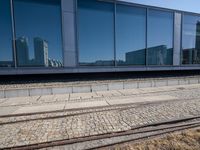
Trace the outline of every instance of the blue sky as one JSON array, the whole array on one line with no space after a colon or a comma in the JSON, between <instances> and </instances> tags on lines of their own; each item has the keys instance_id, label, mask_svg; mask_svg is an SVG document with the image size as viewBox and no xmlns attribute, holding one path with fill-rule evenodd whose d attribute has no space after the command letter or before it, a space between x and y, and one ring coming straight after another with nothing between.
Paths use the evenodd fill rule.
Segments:
<instances>
[{"instance_id":1,"label":"blue sky","mask_svg":"<svg viewBox=\"0 0 200 150\"><path fill-rule=\"evenodd\" d=\"M143 4L148 5L157 6L166 8L175 9L186 11L198 13L200 13L200 0L121 0L123 1L127 1L135 3Z\"/></svg>"}]
</instances>

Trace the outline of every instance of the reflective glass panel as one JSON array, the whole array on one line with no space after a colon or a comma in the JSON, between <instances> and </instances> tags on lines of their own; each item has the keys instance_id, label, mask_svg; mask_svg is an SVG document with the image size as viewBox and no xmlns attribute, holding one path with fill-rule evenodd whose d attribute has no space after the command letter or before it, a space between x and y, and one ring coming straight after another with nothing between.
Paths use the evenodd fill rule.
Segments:
<instances>
[{"instance_id":1,"label":"reflective glass panel","mask_svg":"<svg viewBox=\"0 0 200 150\"><path fill-rule=\"evenodd\" d=\"M184 18L183 27L183 31L182 48L182 64L200 64L200 17L195 16L185 15Z\"/></svg>"},{"instance_id":2,"label":"reflective glass panel","mask_svg":"<svg viewBox=\"0 0 200 150\"><path fill-rule=\"evenodd\" d=\"M14 65L13 58L12 41L12 29L11 18L11 14L10 1L8 0L0 0L0 67L12 67Z\"/></svg>"},{"instance_id":3,"label":"reflective glass panel","mask_svg":"<svg viewBox=\"0 0 200 150\"><path fill-rule=\"evenodd\" d=\"M114 63L114 6L112 3L108 3L96 0L78 0L78 22L79 26L78 30L79 34L79 61L80 65L98 66L102 66L113 65Z\"/></svg>"},{"instance_id":4,"label":"reflective glass panel","mask_svg":"<svg viewBox=\"0 0 200 150\"><path fill-rule=\"evenodd\" d=\"M145 46L146 38L146 9L141 8L137 8L129 6L121 5L117 5L116 14L116 50L117 64L120 65L145 65L145 54L146 50Z\"/></svg>"},{"instance_id":5,"label":"reflective glass panel","mask_svg":"<svg viewBox=\"0 0 200 150\"><path fill-rule=\"evenodd\" d=\"M62 67L63 65L62 51L61 28L61 0L14 0L14 14L15 18L16 36L17 60L18 66L45 67Z\"/></svg>"},{"instance_id":6,"label":"reflective glass panel","mask_svg":"<svg viewBox=\"0 0 200 150\"><path fill-rule=\"evenodd\" d=\"M147 26L148 30L147 37L147 44L148 48L147 53L148 61L148 65L172 65L173 61L173 13L169 12L160 11L154 10L149 10L148 15L148 21Z\"/></svg>"}]
</instances>

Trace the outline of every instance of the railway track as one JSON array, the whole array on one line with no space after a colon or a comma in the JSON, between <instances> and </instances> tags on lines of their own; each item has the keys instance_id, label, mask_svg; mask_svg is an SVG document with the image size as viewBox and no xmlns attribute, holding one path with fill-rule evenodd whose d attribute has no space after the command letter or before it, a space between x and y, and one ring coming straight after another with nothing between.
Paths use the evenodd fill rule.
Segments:
<instances>
[{"instance_id":1,"label":"railway track","mask_svg":"<svg viewBox=\"0 0 200 150\"><path fill-rule=\"evenodd\" d=\"M137 113L141 108L146 107L152 106L154 108L152 112L157 112L158 108L171 108L172 106L179 106L174 108L170 109L163 109L163 111L172 112L178 116L173 115L168 117L168 113L164 113L166 117L154 120L157 115L154 115L153 120L149 122L141 121L142 125L128 123L125 121L130 127L129 129L125 128L119 132L115 130L111 130L106 132L95 134L82 135L75 136L68 138L66 136L61 138L56 138L50 141L49 139L41 141L41 143L31 142L35 144L16 144L16 146L6 146L2 149L26 150L31 149L49 149L47 150L56 149L71 149L75 150L90 149L101 149L118 144L124 143L132 141L138 141L164 135L168 133L180 131L193 128L200 127L200 117L199 108L194 106L199 106L199 100L198 95L195 99L192 98L183 100L179 99L173 101L152 102L144 103L117 105L111 105L113 106L80 109L64 110L48 112L10 115L0 116L0 127L6 127L13 129L9 126L13 126L14 131L20 127L23 131L28 131L29 133L29 128L27 126L32 126L32 123L41 122L40 126L43 126L43 122L49 122L51 128L52 123L67 118L71 118L75 117L75 119L92 114L92 116L99 117L100 113L103 112L107 113L108 112L123 114L127 112L131 112L128 116L133 118L132 110L138 109ZM146 108L144 112L147 113L145 116L149 116L148 114L152 109ZM183 115L179 112L185 108L186 110ZM65 122L63 127L67 128L66 127L68 122ZM16 142L18 137L13 134L10 134L15 136ZM135 115L135 116L141 114L142 116L143 110L142 112ZM28 133L24 133L24 135L28 136ZM96 119L92 118L91 120L93 121ZM164 105L168 103L171 105ZM160 121L165 120L164 123ZM4 134L11 135L4 132ZM37 134L38 135L45 135L43 134ZM176 90L182 90L181 88ZM194 107L195 111L192 111ZM194 100L195 103L191 101ZM181 109L179 111L178 107ZM25 130L23 130L25 125ZM9 136L5 136L6 138ZM157 106L162 105L159 107ZM187 117L192 116L194 117ZM126 118L126 116L123 117Z\"/></svg>"},{"instance_id":2,"label":"railway track","mask_svg":"<svg viewBox=\"0 0 200 150\"><path fill-rule=\"evenodd\" d=\"M179 131L193 128L200 127L200 116L195 116L197 117L192 117L184 118L177 120L173 120L162 122L150 124L134 127L130 130L125 131L121 132L110 133L97 135L84 137L60 140L56 141L41 143L40 143L29 145L22 146L3 148L6 149L20 150L39 149L51 149L58 148L71 149L76 148L77 150L80 149L88 149L86 150L95 149L100 149L118 144L127 143L125 142L135 141L152 138L156 136L160 136L161 135Z\"/></svg>"},{"instance_id":3,"label":"railway track","mask_svg":"<svg viewBox=\"0 0 200 150\"><path fill-rule=\"evenodd\" d=\"M164 101L160 102L158 101L156 102L144 102L128 104L124 104L109 106L102 106L90 108L69 109L66 109L54 111L41 112L33 113L13 114L8 115L4 115L0 116L0 126L3 125L13 124L16 123L29 121L42 120L55 119L67 117L76 116L93 113L103 112L112 111L118 110L116 111L122 111L135 108L142 107L146 105L151 106L149 105L154 105L162 103L166 103L170 101ZM176 101L182 101L180 100L173 100Z\"/></svg>"}]
</instances>

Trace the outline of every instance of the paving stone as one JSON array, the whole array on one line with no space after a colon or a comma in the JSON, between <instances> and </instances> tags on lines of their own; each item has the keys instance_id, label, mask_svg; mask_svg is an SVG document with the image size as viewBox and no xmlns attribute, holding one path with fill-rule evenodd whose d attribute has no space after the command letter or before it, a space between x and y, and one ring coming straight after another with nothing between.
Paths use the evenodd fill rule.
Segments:
<instances>
[{"instance_id":1,"label":"paving stone","mask_svg":"<svg viewBox=\"0 0 200 150\"><path fill-rule=\"evenodd\" d=\"M54 104L54 105L52 104L50 105L36 106L23 107L12 113L14 114L29 113L44 112L49 111L53 111L60 110L64 109L65 103L61 104Z\"/></svg>"},{"instance_id":2,"label":"paving stone","mask_svg":"<svg viewBox=\"0 0 200 150\"><path fill-rule=\"evenodd\" d=\"M38 112L46 110L54 110L66 108L70 109L73 108L82 108L100 106L109 106L107 107L97 108L90 110L90 108L73 111L69 111L57 113L50 113L31 116L22 116L10 118L0 118L0 123L5 119L11 120L28 119L25 121L15 122L8 124L0 124L0 149L12 146L20 146L28 144L35 144L44 142L83 137L91 135L97 135L101 133L111 133L129 130L140 125L144 125L177 119L185 118L189 116L192 117L200 115L200 85L190 85L188 86L177 86L165 88L165 87L160 88L152 93L148 88L146 92L147 93L139 93L135 95L124 95L117 91L111 93L108 98L102 98L102 101L95 101L93 100L81 102L72 102L66 101L63 104L55 102L50 105L45 103L42 105L32 105L28 107L17 108L17 107L6 107L0 106L0 113L4 111L8 111L16 113L29 112ZM144 105L129 104L131 101L142 101L159 101L156 103L151 103L147 105ZM128 105L110 106L105 100L122 104L129 102ZM54 116L56 118L36 119L42 117L47 117ZM67 149L73 149L78 147L72 145L71 147L67 147ZM116 93L121 94L117 96L111 96ZM66 116L66 114L74 113L75 114ZM162 89L164 91L158 91ZM145 89L141 90L144 92ZM4 108L9 108L9 110Z\"/></svg>"}]
</instances>

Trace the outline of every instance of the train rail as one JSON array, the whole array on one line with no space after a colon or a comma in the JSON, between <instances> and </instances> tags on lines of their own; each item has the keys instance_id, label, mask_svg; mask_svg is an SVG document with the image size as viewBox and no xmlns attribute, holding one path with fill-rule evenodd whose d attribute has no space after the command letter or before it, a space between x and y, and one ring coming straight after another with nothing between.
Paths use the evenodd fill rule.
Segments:
<instances>
[{"instance_id":1,"label":"train rail","mask_svg":"<svg viewBox=\"0 0 200 150\"><path fill-rule=\"evenodd\" d=\"M157 136L170 133L193 128L200 127L200 116L196 116L196 117L183 118L178 120L174 120L145 125L136 127L134 127L130 130L125 131L121 132L110 133L92 136L83 137L70 139L71 140L61 140L49 142L33 144L31 145L13 147L3 148L7 150L9 149L18 150L41 149L46 148L48 149L62 147L64 148L76 146L77 147L85 147L82 149L88 149L86 150L95 149L102 149L102 148L111 146L116 144L120 144L132 141L136 141L141 140L148 138L148 139ZM87 144L90 143L89 145Z\"/></svg>"}]
</instances>

